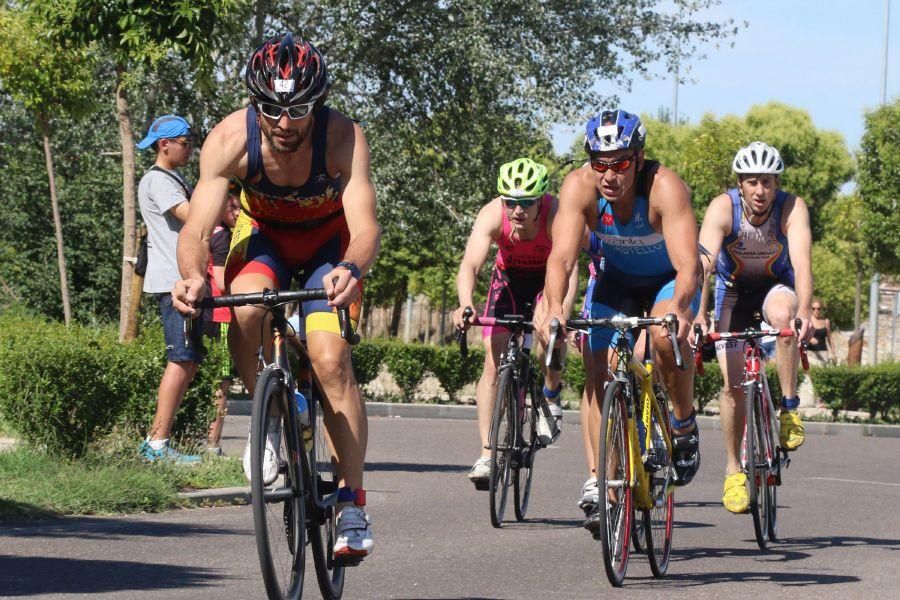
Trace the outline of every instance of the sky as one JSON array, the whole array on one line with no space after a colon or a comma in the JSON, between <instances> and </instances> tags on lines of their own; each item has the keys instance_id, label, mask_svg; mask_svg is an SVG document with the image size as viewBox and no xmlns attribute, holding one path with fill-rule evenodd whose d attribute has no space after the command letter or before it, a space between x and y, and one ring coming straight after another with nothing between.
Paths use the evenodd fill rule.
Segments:
<instances>
[{"instance_id":1,"label":"sky","mask_svg":"<svg viewBox=\"0 0 900 600\"><path fill-rule=\"evenodd\" d=\"M705 113L744 116L751 106L775 100L807 110L817 128L840 132L850 152L858 150L864 129L864 113L879 106L881 101L883 74L885 0L722 0L721 4L701 14L710 21L732 18L738 23L748 22L729 43L707 44L699 49L708 57L690 59L689 81L678 87L678 117L696 124ZM621 107L633 112L656 116L659 107L673 108L673 82L662 63L651 67L651 72L667 77L648 81L638 75L630 92L611 89L609 82L601 82L597 89L605 94L619 93ZM888 102L900 96L900 0L891 0L887 88ZM566 152L581 129L582 123L554 126L551 131L556 152Z\"/></svg>"}]
</instances>

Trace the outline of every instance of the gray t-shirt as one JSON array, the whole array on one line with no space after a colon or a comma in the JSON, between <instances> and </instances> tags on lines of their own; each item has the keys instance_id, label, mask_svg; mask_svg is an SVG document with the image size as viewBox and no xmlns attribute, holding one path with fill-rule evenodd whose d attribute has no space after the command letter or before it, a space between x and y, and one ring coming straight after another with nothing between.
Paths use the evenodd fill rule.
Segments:
<instances>
[{"instance_id":1,"label":"gray t-shirt","mask_svg":"<svg viewBox=\"0 0 900 600\"><path fill-rule=\"evenodd\" d=\"M170 210L177 205L188 200L192 190L181 175L174 171L163 172L152 169L141 178L138 190L138 196L141 214L148 230L148 264L143 287L145 293L166 293L171 291L180 277L176 259L177 238L183 224ZM173 174L180 181L184 183L183 188L169 173Z\"/></svg>"}]
</instances>

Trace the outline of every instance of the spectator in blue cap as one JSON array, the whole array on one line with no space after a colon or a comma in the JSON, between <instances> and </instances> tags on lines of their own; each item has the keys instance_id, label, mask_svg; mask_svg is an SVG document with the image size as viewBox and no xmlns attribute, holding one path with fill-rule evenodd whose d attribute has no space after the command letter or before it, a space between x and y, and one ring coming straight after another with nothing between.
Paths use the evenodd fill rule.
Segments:
<instances>
[{"instance_id":1,"label":"spectator in blue cap","mask_svg":"<svg viewBox=\"0 0 900 600\"><path fill-rule=\"evenodd\" d=\"M172 307L171 290L180 278L176 260L176 247L178 235L188 215L192 188L177 170L188 163L193 153L193 140L190 126L184 118L174 115L165 115L156 119L151 125L145 138L136 145L140 149L153 148L156 153L155 163L140 181L138 195L141 214L148 231L148 259L143 291L153 295L158 302L163 326L167 355L167 363L158 390L156 414L147 437L140 447L140 455L150 461L161 459L183 462L199 462L199 456L179 453L172 448L169 439L173 421L201 359L202 342L199 336L204 327L194 327L195 338L190 346L185 346L182 316Z\"/></svg>"}]
</instances>

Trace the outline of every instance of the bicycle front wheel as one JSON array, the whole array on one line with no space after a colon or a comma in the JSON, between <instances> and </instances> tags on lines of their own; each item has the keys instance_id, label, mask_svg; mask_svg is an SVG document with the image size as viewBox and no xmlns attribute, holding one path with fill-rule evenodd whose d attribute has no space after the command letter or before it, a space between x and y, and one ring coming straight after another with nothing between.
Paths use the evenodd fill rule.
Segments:
<instances>
[{"instance_id":1,"label":"bicycle front wheel","mask_svg":"<svg viewBox=\"0 0 900 600\"><path fill-rule=\"evenodd\" d=\"M781 452L779 444L779 421L767 386L766 393L766 408L765 413L766 435L771 463L767 483L768 517L768 535L770 541L778 541L778 528L777 517L778 513L777 498L777 490L781 483Z\"/></svg>"},{"instance_id":2,"label":"bicycle front wheel","mask_svg":"<svg viewBox=\"0 0 900 600\"><path fill-rule=\"evenodd\" d=\"M336 563L333 552L336 535L336 512L335 503L326 501L331 496L337 493L339 480L332 454L323 415L323 407L318 400L311 399L309 403L310 411L310 421L312 426L311 437L307 450L306 459L309 466L312 493L308 495L308 513L307 524L319 589L325 600L340 600L343 591L345 572L344 566Z\"/></svg>"},{"instance_id":3,"label":"bicycle front wheel","mask_svg":"<svg viewBox=\"0 0 900 600\"><path fill-rule=\"evenodd\" d=\"M666 442L666 436L671 441L672 437L668 407L668 399L665 393L657 391L652 401L656 402L659 412L654 411L652 415L650 436L652 455L648 476L650 484L650 496L654 503L653 508L643 511L644 527L646 538L647 552L652 573L657 578L664 577L669 563L672 544L674 505L674 488L670 487L672 479L673 469L671 448Z\"/></svg>"},{"instance_id":4,"label":"bicycle front wheel","mask_svg":"<svg viewBox=\"0 0 900 600\"><path fill-rule=\"evenodd\" d=\"M261 372L257 379L253 400L251 427L251 500L257 549L261 572L267 594L270 599L299 599L302 594L305 564L305 508L303 500L303 478L301 461L291 457L300 457L298 432L291 422L292 405L288 402L289 390L284 383L284 374L278 366L270 366ZM274 447L278 474L274 481L267 485L265 481L265 473L267 446L271 465L271 452Z\"/></svg>"},{"instance_id":5,"label":"bicycle front wheel","mask_svg":"<svg viewBox=\"0 0 900 600\"><path fill-rule=\"evenodd\" d=\"M516 453L517 458L513 474L515 514L517 520L522 522L525 518L530 498L533 475L533 466L536 455L538 438L537 433L537 412L540 408L538 403L544 400L536 382L532 382L528 389L528 397L524 409L520 411L520 443Z\"/></svg>"},{"instance_id":6,"label":"bicycle front wheel","mask_svg":"<svg viewBox=\"0 0 900 600\"><path fill-rule=\"evenodd\" d=\"M490 515L492 525L496 528L500 527L503 520L510 482L512 452L515 446L515 396L516 388L511 367L502 371L500 376L490 432L491 462L491 472L489 486Z\"/></svg>"},{"instance_id":7,"label":"bicycle front wheel","mask_svg":"<svg viewBox=\"0 0 900 600\"><path fill-rule=\"evenodd\" d=\"M746 401L746 456L750 503L750 511L753 518L755 535L758 546L763 550L767 549L768 543L768 509L767 486L768 471L766 459L766 441L764 433L764 428L759 407L759 391L755 385L748 390Z\"/></svg>"},{"instance_id":8,"label":"bicycle front wheel","mask_svg":"<svg viewBox=\"0 0 900 600\"><path fill-rule=\"evenodd\" d=\"M608 384L602 408L600 427L599 456L596 464L600 496L599 511L599 531L605 571L612 586L621 587L627 569L629 554L629 539L631 535L633 510L631 482L631 464L626 407L626 388L622 381L613 381Z\"/></svg>"}]
</instances>

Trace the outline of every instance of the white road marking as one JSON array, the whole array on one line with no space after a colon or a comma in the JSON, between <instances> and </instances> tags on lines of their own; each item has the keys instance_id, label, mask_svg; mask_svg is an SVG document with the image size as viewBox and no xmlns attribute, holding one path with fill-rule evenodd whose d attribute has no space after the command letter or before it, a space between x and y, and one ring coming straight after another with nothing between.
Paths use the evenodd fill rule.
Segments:
<instances>
[{"instance_id":1,"label":"white road marking","mask_svg":"<svg viewBox=\"0 0 900 600\"><path fill-rule=\"evenodd\" d=\"M818 477L809 477L804 479L814 480L829 481L852 483L871 485L880 485L900 487L900 483L883 482L873 481L867 481L847 479L836 478Z\"/></svg>"}]
</instances>

